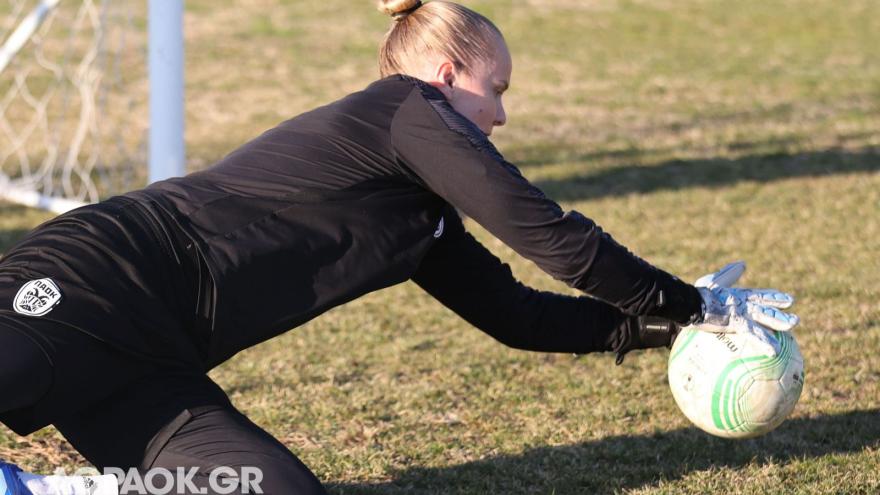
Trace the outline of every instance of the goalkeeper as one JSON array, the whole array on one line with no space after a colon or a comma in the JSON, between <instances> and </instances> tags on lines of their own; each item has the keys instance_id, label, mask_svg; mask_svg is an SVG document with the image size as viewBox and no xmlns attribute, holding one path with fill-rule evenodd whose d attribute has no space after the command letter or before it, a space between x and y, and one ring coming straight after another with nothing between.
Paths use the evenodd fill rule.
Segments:
<instances>
[{"instance_id":1,"label":"goalkeeper","mask_svg":"<svg viewBox=\"0 0 880 495\"><path fill-rule=\"evenodd\" d=\"M385 0L381 7L395 19L380 49L380 79L361 91L278 125L202 172L172 179L62 215L37 228L5 255L0 270L0 420L22 436L53 423L78 451L99 468L199 468L194 484L209 491L207 473L216 466L257 466L264 493L303 494L325 493L319 481L289 450L238 412L206 373L242 350L265 341L366 293L411 280L467 321L506 345L531 351L583 353L668 346L680 325L695 325L708 331L747 331L773 351L773 339L760 325L787 331L797 319L774 308L789 306L791 298L781 293L729 289L743 268L734 264L694 287L634 256L582 213L562 210L506 161L487 137L507 120L501 98L511 82L512 64L503 36L487 18L454 3ZM519 283L509 269L465 230L460 215L467 215L550 275L591 296L575 297L534 290ZM78 480L29 478L28 490L52 494L53 486ZM8 465L4 469L9 487L26 477Z\"/></svg>"}]
</instances>

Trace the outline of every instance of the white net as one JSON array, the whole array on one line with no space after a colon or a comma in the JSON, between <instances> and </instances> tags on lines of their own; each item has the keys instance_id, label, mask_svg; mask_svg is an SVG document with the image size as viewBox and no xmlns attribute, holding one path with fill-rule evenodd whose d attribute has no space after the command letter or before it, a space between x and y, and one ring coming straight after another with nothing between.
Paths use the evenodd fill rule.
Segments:
<instances>
[{"instance_id":1,"label":"white net","mask_svg":"<svg viewBox=\"0 0 880 495\"><path fill-rule=\"evenodd\" d=\"M55 210L62 210L143 184L146 178L146 135L149 115L146 64L146 2L137 0L1 0L7 4L0 6L0 163L0 195L27 203L34 203Z\"/></svg>"}]
</instances>

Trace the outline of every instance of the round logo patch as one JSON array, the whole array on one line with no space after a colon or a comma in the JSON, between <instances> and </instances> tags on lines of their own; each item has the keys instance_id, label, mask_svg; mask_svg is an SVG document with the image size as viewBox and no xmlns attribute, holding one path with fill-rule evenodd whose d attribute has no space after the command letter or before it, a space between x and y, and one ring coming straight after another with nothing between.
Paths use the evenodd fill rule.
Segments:
<instances>
[{"instance_id":1,"label":"round logo patch","mask_svg":"<svg viewBox=\"0 0 880 495\"><path fill-rule=\"evenodd\" d=\"M57 305L61 302L61 291L51 278L40 279L29 281L20 288L15 297L13 305L16 312L22 314L32 316L42 316L48 313Z\"/></svg>"}]
</instances>

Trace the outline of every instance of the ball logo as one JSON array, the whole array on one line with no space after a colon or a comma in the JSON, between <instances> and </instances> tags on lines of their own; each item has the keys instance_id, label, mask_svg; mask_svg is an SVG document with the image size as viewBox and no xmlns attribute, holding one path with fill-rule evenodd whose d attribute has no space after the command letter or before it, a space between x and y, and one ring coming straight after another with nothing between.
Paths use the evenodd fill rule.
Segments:
<instances>
[{"instance_id":1,"label":"ball logo","mask_svg":"<svg viewBox=\"0 0 880 495\"><path fill-rule=\"evenodd\" d=\"M15 297L13 306L15 311L18 313L31 316L42 316L48 313L57 305L61 302L61 291L51 278L48 278L29 281L21 287Z\"/></svg>"},{"instance_id":2,"label":"ball logo","mask_svg":"<svg viewBox=\"0 0 880 495\"><path fill-rule=\"evenodd\" d=\"M724 333L716 333L715 335L717 339L723 343L726 347L728 349L733 353L738 353L739 349L735 343L731 339L731 338Z\"/></svg>"}]
</instances>

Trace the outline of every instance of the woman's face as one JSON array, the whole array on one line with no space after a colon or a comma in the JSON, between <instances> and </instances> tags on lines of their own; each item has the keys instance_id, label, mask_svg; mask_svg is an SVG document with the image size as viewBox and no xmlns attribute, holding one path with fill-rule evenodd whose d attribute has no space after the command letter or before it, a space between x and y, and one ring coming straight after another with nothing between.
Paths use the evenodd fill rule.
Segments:
<instances>
[{"instance_id":1,"label":"woman's face","mask_svg":"<svg viewBox=\"0 0 880 495\"><path fill-rule=\"evenodd\" d=\"M474 64L467 73L450 69L449 73L443 74L434 85L441 89L453 108L479 127L487 135L491 135L494 127L504 125L507 119L502 100L503 94L509 86L512 70L512 60L505 42L499 38L496 45L495 55L492 60Z\"/></svg>"}]
</instances>

